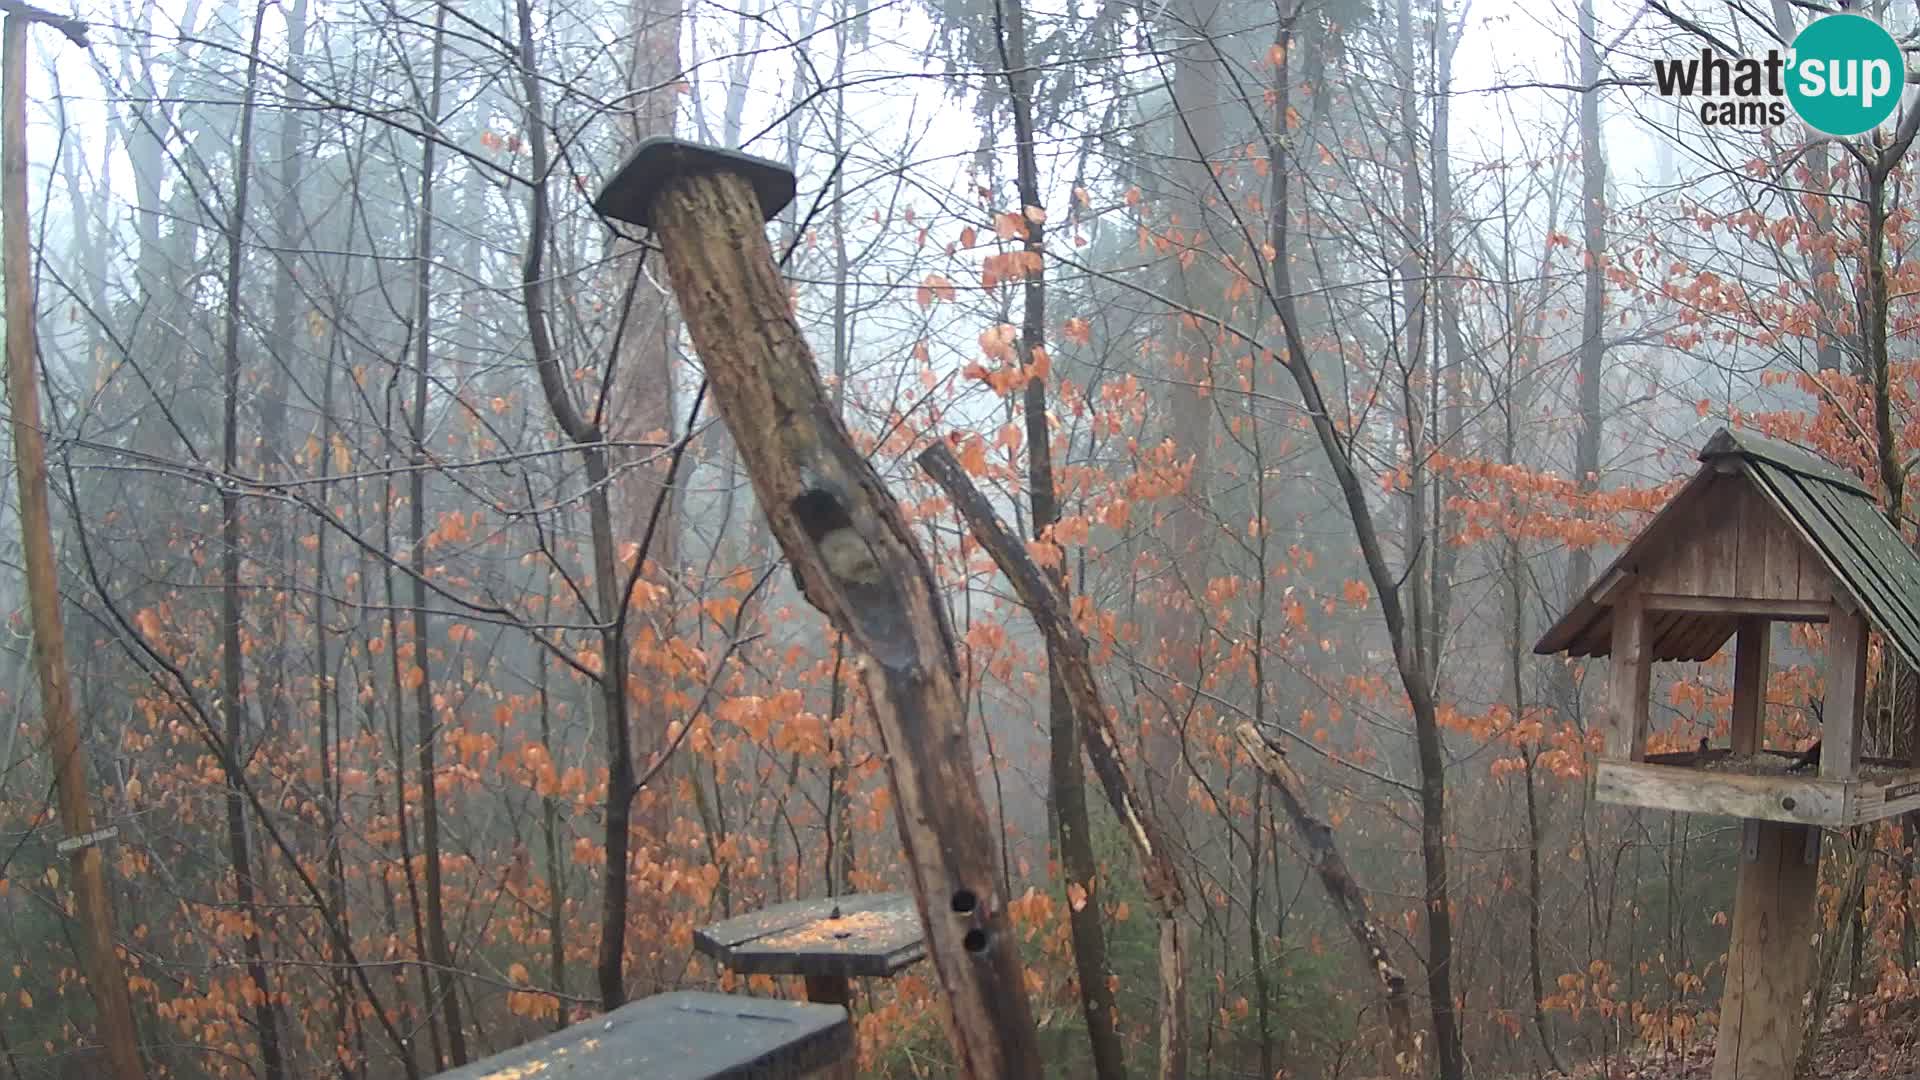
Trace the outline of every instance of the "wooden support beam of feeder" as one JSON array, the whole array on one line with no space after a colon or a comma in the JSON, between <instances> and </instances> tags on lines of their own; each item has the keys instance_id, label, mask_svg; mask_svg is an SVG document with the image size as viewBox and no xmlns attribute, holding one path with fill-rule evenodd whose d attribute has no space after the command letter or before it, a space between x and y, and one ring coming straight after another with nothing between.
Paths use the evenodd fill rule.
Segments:
<instances>
[{"instance_id":1,"label":"wooden support beam of feeder","mask_svg":"<svg viewBox=\"0 0 1920 1080\"><path fill-rule=\"evenodd\" d=\"M977 784L954 638L930 568L898 506L829 403L764 233L764 224L794 193L793 173L777 163L672 139L648 139L595 201L601 212L654 229L690 336L767 519L809 602L824 613L859 657L884 749L905 856L961 1076L984 1079L1042 1076L1036 1031L998 871L993 829Z\"/></svg>"},{"instance_id":2,"label":"wooden support beam of feeder","mask_svg":"<svg viewBox=\"0 0 1920 1080\"><path fill-rule=\"evenodd\" d=\"M1751 856L1745 851L1739 865L1735 906L1712 1080L1790 1080L1802 1037L1804 1013L1803 1002L1812 969L1811 936L1817 911L1818 856L1809 858L1810 840L1818 828L1768 821L1748 822L1745 828L1757 836Z\"/></svg>"},{"instance_id":3,"label":"wooden support beam of feeder","mask_svg":"<svg viewBox=\"0 0 1920 1080\"><path fill-rule=\"evenodd\" d=\"M1770 670L1770 621L1763 617L1749 616L1740 619L1736 639L1735 668L1731 724L1731 750L1736 755L1745 756L1754 754L1764 742L1765 698Z\"/></svg>"},{"instance_id":4,"label":"wooden support beam of feeder","mask_svg":"<svg viewBox=\"0 0 1920 1080\"><path fill-rule=\"evenodd\" d=\"M1865 619L1856 612L1846 612L1837 603L1828 623L1827 685L1821 715L1819 772L1822 778L1844 780L1853 778L1857 771L1858 739L1864 712L1868 630Z\"/></svg>"},{"instance_id":5,"label":"wooden support beam of feeder","mask_svg":"<svg viewBox=\"0 0 1920 1080\"><path fill-rule=\"evenodd\" d=\"M1651 644L1647 639L1647 621L1641 595L1637 589L1628 589L1616 602L1613 609L1610 679L1610 699L1612 721L1607 730L1605 753L1608 758L1637 761L1643 759L1650 707Z\"/></svg>"}]
</instances>

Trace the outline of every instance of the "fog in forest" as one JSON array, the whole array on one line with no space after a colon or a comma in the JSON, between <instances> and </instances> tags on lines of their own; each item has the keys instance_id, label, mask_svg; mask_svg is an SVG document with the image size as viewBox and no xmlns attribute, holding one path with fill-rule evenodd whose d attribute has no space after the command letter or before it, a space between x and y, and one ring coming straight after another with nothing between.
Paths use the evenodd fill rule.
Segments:
<instances>
[{"instance_id":1,"label":"fog in forest","mask_svg":"<svg viewBox=\"0 0 1920 1080\"><path fill-rule=\"evenodd\" d=\"M1661 60L1763 54L1829 11L1822 1L1169 0L1145 5L1021 0L260 0L51 0L86 25L86 47L4 0L25 121L23 203L8 188L9 418L0 513L0 1077L429 1077L673 990L804 1000L800 977L735 973L696 946L695 931L784 902L914 890L902 795L978 805L967 842L986 878L927 914L978 919L1011 981L924 961L852 984L853 1076L965 1077L963 982L1031 1017L1007 1053L1054 1078L1703 1077L1721 1032L1738 883L1759 831L1736 815L1607 798L1619 663L1535 647L1592 585L1601 597L1722 523L1705 511L1608 576L1616 557L1703 468L1698 452L1723 428L1803 448L1910 547L1920 422L1913 101L1868 133L1836 138L1801 121L1725 127L1654 83ZM1879 601L1837 585L1797 621L1739 623L1766 662L1738 711L1732 614L1650 670L1641 757L1808 748L1838 701L1859 714L1857 752L1890 768L1920 762L1914 666L1884 612L1920 609L1920 577ZM1813 826L1792 1047L1807 1015L1809 1076L1908 1076L1920 948L1909 815ZM972 761L913 781L902 740L934 723L891 699L858 590L822 600L830 556L789 559L758 450L833 416L900 509L890 548L926 560L871 594L931 589L951 629L951 666L914 637ZM744 319L703 331L691 255L724 267L739 237L686 247L592 204L638 144L661 135L757 155L798 180L763 231L781 282ZM824 406L781 423L750 419L705 332L759 342L790 317L810 347ZM1084 639L1089 714L1004 561L917 456L945 445ZM1861 693L1829 679L1842 625L1867 628ZM60 633L70 705L52 708L34 645ZM1866 5L1905 48L1920 13ZM1744 508L1727 535L1763 535ZM44 442L44 480L20 455Z\"/></svg>"}]
</instances>

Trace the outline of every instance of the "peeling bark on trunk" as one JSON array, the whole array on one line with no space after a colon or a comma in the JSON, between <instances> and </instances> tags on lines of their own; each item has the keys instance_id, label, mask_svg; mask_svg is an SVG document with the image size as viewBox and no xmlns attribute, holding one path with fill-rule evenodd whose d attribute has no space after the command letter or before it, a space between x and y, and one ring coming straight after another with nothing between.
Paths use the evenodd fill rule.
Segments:
<instances>
[{"instance_id":1,"label":"peeling bark on trunk","mask_svg":"<svg viewBox=\"0 0 1920 1080\"><path fill-rule=\"evenodd\" d=\"M937 983L944 989L944 1016L962 1077L1015 1079L1041 1075L1040 1054L1017 947L998 878L992 830L976 777L953 635L933 575L899 508L830 405L766 241L759 201L743 176L709 172L675 177L653 198L651 214L691 338L706 367L713 398L732 432L758 500L810 603L825 613L858 655L882 740L900 833Z\"/></svg>"}]
</instances>

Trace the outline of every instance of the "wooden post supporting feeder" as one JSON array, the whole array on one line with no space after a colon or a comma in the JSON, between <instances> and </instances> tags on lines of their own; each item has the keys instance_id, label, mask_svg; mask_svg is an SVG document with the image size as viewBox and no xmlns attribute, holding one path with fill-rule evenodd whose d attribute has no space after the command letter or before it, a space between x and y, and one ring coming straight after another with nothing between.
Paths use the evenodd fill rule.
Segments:
<instances>
[{"instance_id":1,"label":"wooden post supporting feeder","mask_svg":"<svg viewBox=\"0 0 1920 1080\"><path fill-rule=\"evenodd\" d=\"M1812 977L1811 935L1815 926L1820 830L1863 824L1920 808L1920 771L1905 763L1862 757L1859 740L1870 631L1911 664L1920 664L1920 561L1888 524L1864 483L1812 454L1750 433L1722 430L1699 453L1703 466L1537 644L1538 653L1611 658L1609 724L1594 783L1601 802L1743 818L1743 844L1713 1080L1791 1080L1805 1025L1803 998ZM1649 754L1651 667L1656 661L1709 659L1736 638L1730 746L1716 750L1708 740L1685 752ZM1826 690L1819 741L1806 753L1767 749L1764 730L1769 628L1772 622L1827 623Z\"/></svg>"},{"instance_id":2,"label":"wooden post supporting feeder","mask_svg":"<svg viewBox=\"0 0 1920 1080\"><path fill-rule=\"evenodd\" d=\"M858 450L825 395L764 233L764 224L794 197L794 174L778 163L669 138L647 139L594 201L601 213L652 229L667 260L670 279L719 412L730 429L763 511L809 602L822 611L858 654L886 755L901 839L960 1074L985 1079L1041 1076L1038 1042L994 856L993 834L976 779L953 635L929 567L894 499Z\"/></svg>"}]
</instances>

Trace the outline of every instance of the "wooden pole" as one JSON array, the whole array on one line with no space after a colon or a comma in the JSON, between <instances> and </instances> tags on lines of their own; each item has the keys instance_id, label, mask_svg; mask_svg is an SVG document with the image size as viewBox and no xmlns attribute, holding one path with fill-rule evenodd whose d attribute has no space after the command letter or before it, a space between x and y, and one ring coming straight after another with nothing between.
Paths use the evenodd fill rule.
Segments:
<instances>
[{"instance_id":1,"label":"wooden pole","mask_svg":"<svg viewBox=\"0 0 1920 1080\"><path fill-rule=\"evenodd\" d=\"M1867 621L1857 612L1849 611L1836 604L1828 622L1827 686L1822 709L1822 729L1819 733L1820 756L1819 773L1823 779L1850 780L1857 774L1861 720L1864 715L1868 638Z\"/></svg>"},{"instance_id":2,"label":"wooden pole","mask_svg":"<svg viewBox=\"0 0 1920 1080\"><path fill-rule=\"evenodd\" d=\"M1641 595L1637 587L1630 587L1613 606L1610 666L1610 695L1613 717L1606 733L1605 756L1619 760L1641 761L1644 757L1650 707L1650 644L1647 640L1647 621Z\"/></svg>"},{"instance_id":3,"label":"wooden pole","mask_svg":"<svg viewBox=\"0 0 1920 1080\"><path fill-rule=\"evenodd\" d=\"M932 572L897 504L865 457L857 451L827 397L764 234L764 223L793 193L792 173L780 164L661 137L646 141L595 202L603 212L653 228L666 257L670 278L717 408L729 427L763 511L809 602L824 613L858 655L885 751L898 825L936 979L944 991L946 1024L961 1076L983 1080L1024 1080L1044 1074L1024 976L999 877L993 829L978 788L953 635Z\"/></svg>"},{"instance_id":4,"label":"wooden pole","mask_svg":"<svg viewBox=\"0 0 1920 1080\"><path fill-rule=\"evenodd\" d=\"M1748 819L1744 831L1756 841L1742 853L1712 1080L1791 1080L1803 1032L1804 998L1812 971L1811 935L1817 910L1818 857L1809 857L1817 830L1811 826Z\"/></svg>"},{"instance_id":5,"label":"wooden pole","mask_svg":"<svg viewBox=\"0 0 1920 1080\"><path fill-rule=\"evenodd\" d=\"M98 1036L106 1048L113 1075L121 1080L139 1080L145 1076L128 989L115 946L114 921L90 804L88 767L73 711L51 534L47 471L37 381L37 348L28 215L25 89L27 28L41 16L20 5L6 5L4 44L0 51L0 124L0 215L3 219L7 365L12 434L17 469L23 551L33 635L33 650L49 746L53 759L61 825L68 840L82 840L68 854L88 985L99 1013Z\"/></svg>"},{"instance_id":6,"label":"wooden pole","mask_svg":"<svg viewBox=\"0 0 1920 1080\"><path fill-rule=\"evenodd\" d=\"M1731 752L1737 756L1753 755L1764 742L1765 699L1770 671L1770 620L1760 616L1744 616L1738 622L1730 738Z\"/></svg>"}]
</instances>

